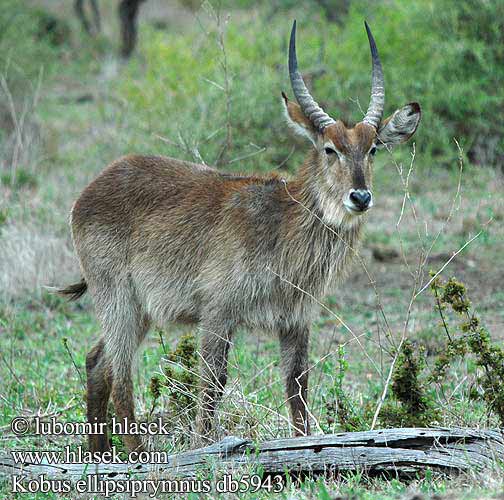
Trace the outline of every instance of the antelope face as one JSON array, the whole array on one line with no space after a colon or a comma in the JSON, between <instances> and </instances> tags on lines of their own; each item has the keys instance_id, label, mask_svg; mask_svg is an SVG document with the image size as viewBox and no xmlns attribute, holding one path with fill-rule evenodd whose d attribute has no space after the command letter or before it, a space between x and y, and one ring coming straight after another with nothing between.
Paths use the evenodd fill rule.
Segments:
<instances>
[{"instance_id":1,"label":"antelope face","mask_svg":"<svg viewBox=\"0 0 504 500\"><path fill-rule=\"evenodd\" d=\"M327 165L324 174L327 184L339 186L338 193L341 198L341 202L347 213L351 215L361 215L371 208L373 204L372 185L372 160L377 150L375 142L376 138L376 131L371 127L361 123L352 128L347 128L339 121L325 128L317 142L318 150L322 144L323 150L318 152L323 164Z\"/></svg>"},{"instance_id":2,"label":"antelope face","mask_svg":"<svg viewBox=\"0 0 504 500\"><path fill-rule=\"evenodd\" d=\"M347 127L342 121L333 119L318 105L310 94L298 70L296 52L296 24L294 20L289 47L289 71L292 88L298 104L292 102L282 93L288 122L297 133L308 139L317 152L318 182L322 179L322 184L318 186L322 209L329 207L335 215L333 219L344 220L342 214L358 216L366 212L373 206L372 183L372 169L373 157L379 148L388 148L406 141L414 134L421 118L421 111L418 103L411 103L397 110L388 119L382 120L384 105L384 77L376 45L369 26L365 23L372 59L372 83L370 104L364 119L353 127Z\"/></svg>"}]
</instances>

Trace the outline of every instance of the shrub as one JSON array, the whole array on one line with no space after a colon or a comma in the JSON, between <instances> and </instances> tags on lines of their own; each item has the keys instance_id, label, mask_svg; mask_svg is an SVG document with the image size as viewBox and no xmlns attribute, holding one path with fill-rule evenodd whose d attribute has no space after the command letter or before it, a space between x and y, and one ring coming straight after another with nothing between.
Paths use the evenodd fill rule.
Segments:
<instances>
[{"instance_id":1,"label":"shrub","mask_svg":"<svg viewBox=\"0 0 504 500\"><path fill-rule=\"evenodd\" d=\"M440 414L433 397L428 392L426 388L426 377L423 372L426 365L424 351L416 348L410 341L405 340L402 345L398 356L393 374L391 387L392 397L384 406L381 412L380 418L383 425L404 427L411 426L428 426L437 420Z\"/></svg>"},{"instance_id":2,"label":"shrub","mask_svg":"<svg viewBox=\"0 0 504 500\"><path fill-rule=\"evenodd\" d=\"M458 155L452 139L457 138L473 162L484 164L498 164L502 159L504 128L503 100L499 94L500 84L504 77L502 29L499 21L504 17L504 5L501 1L451 0L402 2L398 0L370 2L353 0L343 24L329 23L315 1L299 7L284 1L272 11L262 6L258 15L232 16L225 35L230 79L231 125L233 129L233 149L230 159L256 154L242 161L229 164L225 169L248 170L265 170L281 163L291 152L291 140L286 136L279 91L285 90L291 95L287 72L287 43L292 19L299 17L298 49L300 65L314 94L333 116L359 121L362 117L357 101L364 110L369 102L370 60L363 20L368 19L376 37L385 71L387 99L386 116L409 101L421 102L424 117L416 137L417 149L448 163ZM191 159L191 150L197 145L204 159L210 164L216 158L224 137L226 101L223 91L222 56L217 45L218 29L210 23L201 32L178 35L150 31L146 26L143 36L143 46L147 67L141 68L138 61L130 67L130 78L122 80L120 92L133 104L135 114L140 116L150 130L178 141L179 130L185 143L187 157ZM146 79L140 84L135 76L141 70ZM168 146L168 153L174 154L174 147ZM293 164L301 157L294 154ZM268 148L263 153L257 154L262 147Z\"/></svg>"},{"instance_id":3,"label":"shrub","mask_svg":"<svg viewBox=\"0 0 504 500\"><path fill-rule=\"evenodd\" d=\"M327 50L327 66L332 69L319 82L320 92L337 100L331 108L352 111L355 119L361 117L349 97L358 97L363 107L367 106L369 83L369 55L365 49L366 44L362 21L367 18L373 29L380 51L386 77L386 114L412 100L420 101L423 111L423 120L416 137L418 148L448 161L457 154L452 146L454 136L461 142L473 162L497 164L502 158L504 130L504 102L499 93L499 83L504 78L502 29L501 20L504 16L504 4L498 0L479 2L475 0L442 0L437 2L420 0L401 2L397 0L392 2L373 2L372 6L357 1L352 3L350 12L340 32L325 38L338 41Z\"/></svg>"},{"instance_id":4,"label":"shrub","mask_svg":"<svg viewBox=\"0 0 504 500\"><path fill-rule=\"evenodd\" d=\"M330 363L330 373L335 372L334 383L329 388L328 393L324 396L325 416L325 424L326 430L330 432L339 427L345 431L358 431L366 429L369 418L365 408L363 412L359 411L360 409L349 394L343 387L348 368L348 363L345 358L345 352L343 347L339 345L338 352L338 365L336 371Z\"/></svg>"},{"instance_id":5,"label":"shrub","mask_svg":"<svg viewBox=\"0 0 504 500\"><path fill-rule=\"evenodd\" d=\"M439 381L445 376L448 367L457 357L465 357L469 354L473 355L480 370L476 377L476 382L482 388L481 392L472 392L472 397L483 400L490 411L496 414L500 421L501 425L504 425L504 388L502 384L504 377L504 350L492 342L488 331L480 324L480 320L471 307L464 284L452 278L444 282L438 277L431 283L431 288L436 298L436 308L442 320L442 324L447 336L447 343L443 354L438 357L431 375L431 381ZM451 332L444 312L448 306L464 321L458 324L459 337L455 337L456 332Z\"/></svg>"},{"instance_id":6,"label":"shrub","mask_svg":"<svg viewBox=\"0 0 504 500\"><path fill-rule=\"evenodd\" d=\"M69 29L66 23L49 14L42 9L30 7L26 3L15 0L3 0L0 12L0 74L6 78L7 85L15 97L22 96L27 93L31 94L42 67L46 76L51 73L58 61L57 57L69 36Z\"/></svg>"},{"instance_id":7,"label":"shrub","mask_svg":"<svg viewBox=\"0 0 504 500\"><path fill-rule=\"evenodd\" d=\"M176 418L184 417L188 420L191 421L195 415L196 406L195 401L198 383L198 361L196 355L196 341L194 335L188 334L181 337L175 349L166 353L166 359L167 363L163 368L163 377L156 376L152 377L149 388L149 392L154 400L154 404L161 395L165 388L168 392L168 402L170 410Z\"/></svg>"}]
</instances>

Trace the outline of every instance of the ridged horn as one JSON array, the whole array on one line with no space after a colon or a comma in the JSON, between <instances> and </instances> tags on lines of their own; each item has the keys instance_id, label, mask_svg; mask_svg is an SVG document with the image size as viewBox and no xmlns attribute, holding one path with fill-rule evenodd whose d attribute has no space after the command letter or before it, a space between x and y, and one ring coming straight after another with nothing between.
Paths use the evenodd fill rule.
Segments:
<instances>
[{"instance_id":1,"label":"ridged horn","mask_svg":"<svg viewBox=\"0 0 504 500\"><path fill-rule=\"evenodd\" d=\"M290 38L289 51L289 72L292 89L296 99L303 113L314 125L319 131L323 131L328 126L336 122L327 114L326 114L310 94L298 69L296 50L296 20L294 20Z\"/></svg>"},{"instance_id":2,"label":"ridged horn","mask_svg":"<svg viewBox=\"0 0 504 500\"><path fill-rule=\"evenodd\" d=\"M372 61L372 78L371 97L368 109L363 121L364 122L378 129L383 115L385 98L384 83L384 77L381 63L375 41L368 24L365 22L366 30L370 46Z\"/></svg>"}]
</instances>

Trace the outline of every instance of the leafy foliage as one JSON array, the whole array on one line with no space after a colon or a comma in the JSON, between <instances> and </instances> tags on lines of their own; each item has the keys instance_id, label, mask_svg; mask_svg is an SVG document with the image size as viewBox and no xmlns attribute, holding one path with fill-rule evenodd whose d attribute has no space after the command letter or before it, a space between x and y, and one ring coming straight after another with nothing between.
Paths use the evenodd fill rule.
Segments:
<instances>
[{"instance_id":1,"label":"leafy foliage","mask_svg":"<svg viewBox=\"0 0 504 500\"><path fill-rule=\"evenodd\" d=\"M391 426L427 426L439 419L439 411L431 394L427 390L426 378L423 372L426 366L424 351L420 349L416 350L413 344L406 339L402 345L396 363L392 378L392 396L382 409L380 417L382 425Z\"/></svg>"},{"instance_id":2,"label":"leafy foliage","mask_svg":"<svg viewBox=\"0 0 504 500\"><path fill-rule=\"evenodd\" d=\"M365 413L358 411L360 410L343 386L348 368L348 363L345 357L345 352L343 347L339 345L338 352L338 365L334 382L325 396L325 408L327 428L329 432L333 430L336 424L345 431L354 431L365 430L367 427L367 421Z\"/></svg>"},{"instance_id":3,"label":"leafy foliage","mask_svg":"<svg viewBox=\"0 0 504 500\"><path fill-rule=\"evenodd\" d=\"M440 385L445 381L450 367L457 358L465 358L472 353L476 361L476 366L481 369L476 373L475 383L481 390L472 390L470 396L474 399L480 399L484 401L489 411L494 412L504 426L504 389L501 383L504 376L504 350L491 341L489 333L480 324L480 320L471 309L471 302L467 297L466 286L453 277L444 283L440 277L435 277L430 286L436 300L436 309L440 315L447 338L446 344L435 357L434 365L429 375L426 375L425 355L422 349L416 349L410 341L404 341L393 372L392 395L382 409L380 418L383 425L429 425L440 417L442 408L437 404L432 394L427 388L434 383ZM461 335L457 337L450 330L445 311L449 306L456 315L465 318L456 328Z\"/></svg>"},{"instance_id":4,"label":"leafy foliage","mask_svg":"<svg viewBox=\"0 0 504 500\"><path fill-rule=\"evenodd\" d=\"M224 168L264 170L282 163L291 153L291 141L286 135L279 91L290 88L286 67L286 46L292 18L299 19L298 47L300 66L317 99L335 117L356 121L360 120L369 100L370 62L363 20L367 18L374 29L385 71L387 96L386 115L408 102L419 101L423 110L423 121L416 136L417 149L449 162L456 156L452 138L457 138L474 163L497 164L503 151L504 123L503 102L497 89L504 76L500 20L504 15L504 3L493 0L473 6L474 0L410 1L379 1L371 3L354 0L343 24L329 23L315 2L306 4L301 12L287 3L266 17L266 11L244 21L237 16L225 28L226 53L230 76L231 126L233 130L233 149L228 159L247 157L246 161L232 162ZM196 146L207 163L213 163L222 145L226 123L226 98L223 87L222 58L218 44L218 28L210 20L199 34L173 35L145 28L142 34L144 62L133 62L128 69L129 75L117 86L121 98L127 100L143 124L153 132L177 141L180 134L186 145L186 154L190 159ZM146 73L141 84L136 76L140 70Z\"/></svg>"},{"instance_id":5,"label":"leafy foliage","mask_svg":"<svg viewBox=\"0 0 504 500\"><path fill-rule=\"evenodd\" d=\"M195 398L198 382L198 361L196 355L196 341L194 335L188 334L181 337L175 349L166 353L166 360L167 364L163 367L163 377L155 376L151 378L149 390L154 400L159 399L164 388L168 390L169 404L170 409L175 416L185 415L190 419L194 418L195 408Z\"/></svg>"},{"instance_id":6,"label":"leafy foliage","mask_svg":"<svg viewBox=\"0 0 504 500\"><path fill-rule=\"evenodd\" d=\"M448 365L455 359L471 354L475 357L477 366L481 369L477 376L477 383L481 386L482 392L473 392L473 397L482 399L486 404L489 410L497 415L502 425L504 425L504 388L502 384L504 377L504 350L493 343L487 330L480 325L480 320L471 309L471 304L466 294L466 288L464 284L451 277L446 283L436 276L431 285L431 289L438 300L436 307L441 317L448 339L445 351L436 361L431 380L440 381L446 373ZM458 326L461 336L457 338L450 334L444 312L448 305L456 314L464 319Z\"/></svg>"}]
</instances>

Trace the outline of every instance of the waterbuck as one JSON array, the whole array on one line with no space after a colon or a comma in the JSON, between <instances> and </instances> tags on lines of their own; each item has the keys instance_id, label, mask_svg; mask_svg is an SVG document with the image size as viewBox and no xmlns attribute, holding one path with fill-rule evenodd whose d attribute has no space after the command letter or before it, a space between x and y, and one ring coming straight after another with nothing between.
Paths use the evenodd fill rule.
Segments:
<instances>
[{"instance_id":1,"label":"waterbuck","mask_svg":"<svg viewBox=\"0 0 504 500\"><path fill-rule=\"evenodd\" d=\"M275 332L279 337L289 405L296 436L309 432L307 405L309 328L315 298L320 298L347 270L359 240L365 213L372 207L372 160L376 150L406 141L415 133L421 114L418 103L409 103L382 121L384 105L384 82L382 68L373 36L366 23L372 58L372 87L369 107L363 120L351 128L327 115L311 96L297 67L294 21L289 45L289 75L297 105L282 94L287 120L292 128L307 139L311 150L292 181L273 176L234 176L203 165L157 156L127 156L113 162L87 186L72 208L71 221L73 241L80 263L83 281L58 291L74 300L89 290L102 328L102 336L87 356L87 416L90 422L105 422L108 399L111 394L118 418L135 421L131 366L137 350L152 323L178 322L198 325L201 335L201 397L194 431L203 438L212 437L214 412L226 382L228 352L234 331L239 327ZM106 451L110 445L105 435L92 435L89 447L94 451ZM139 436L127 435L124 442L130 450L143 447Z\"/></svg>"}]
</instances>

